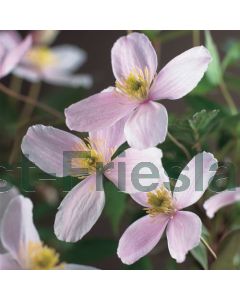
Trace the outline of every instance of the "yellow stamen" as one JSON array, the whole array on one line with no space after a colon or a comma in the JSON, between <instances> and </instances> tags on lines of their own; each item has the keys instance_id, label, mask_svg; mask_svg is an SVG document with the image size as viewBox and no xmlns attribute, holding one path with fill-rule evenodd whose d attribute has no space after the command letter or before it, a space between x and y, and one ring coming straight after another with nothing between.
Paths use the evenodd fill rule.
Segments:
<instances>
[{"instance_id":1,"label":"yellow stamen","mask_svg":"<svg viewBox=\"0 0 240 300\"><path fill-rule=\"evenodd\" d=\"M151 216L156 216L156 215L161 213L168 214L172 213L174 210L174 208L172 202L172 196L170 192L163 186L157 190L156 191L147 193L147 197L148 199L147 201L150 207L149 207L145 209L147 213Z\"/></svg>"},{"instance_id":2,"label":"yellow stamen","mask_svg":"<svg viewBox=\"0 0 240 300\"><path fill-rule=\"evenodd\" d=\"M32 50L31 48L27 54L27 57L31 63L33 63L36 67L40 69L44 67L56 64L57 60L56 56L53 53L49 48L45 47L33 47Z\"/></svg>"},{"instance_id":3,"label":"yellow stamen","mask_svg":"<svg viewBox=\"0 0 240 300\"><path fill-rule=\"evenodd\" d=\"M80 152L80 156L81 157L72 159L71 164L72 168L77 168L84 169L86 170L86 174L80 174L76 176L80 178L85 178L85 177L94 173L98 170L99 171L105 165L109 162L116 149L114 148L109 148L105 145L106 141L104 140L95 140L97 139L92 140L89 138L86 139L86 146L84 147L80 145L76 145L75 150ZM105 155L102 154L105 153ZM108 161L105 160L108 159Z\"/></svg>"},{"instance_id":4,"label":"yellow stamen","mask_svg":"<svg viewBox=\"0 0 240 300\"><path fill-rule=\"evenodd\" d=\"M30 242L28 246L28 268L34 270L43 270L58 269L63 268L63 264L60 264L59 258L59 254L53 249L43 245L42 243L36 243Z\"/></svg>"},{"instance_id":5,"label":"yellow stamen","mask_svg":"<svg viewBox=\"0 0 240 300\"><path fill-rule=\"evenodd\" d=\"M127 78L122 80L121 82L117 81L116 82L116 87L121 91L131 97L140 100L146 100L149 90L151 83L151 76L150 76L148 68L147 67L143 70L145 71L135 69L129 74Z\"/></svg>"}]
</instances>

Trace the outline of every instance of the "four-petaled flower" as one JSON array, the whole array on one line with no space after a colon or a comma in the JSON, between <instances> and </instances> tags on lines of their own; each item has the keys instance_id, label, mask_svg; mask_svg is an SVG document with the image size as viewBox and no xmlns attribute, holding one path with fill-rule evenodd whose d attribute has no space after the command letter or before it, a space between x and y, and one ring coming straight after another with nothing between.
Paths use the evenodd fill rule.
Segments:
<instances>
[{"instance_id":1,"label":"four-petaled flower","mask_svg":"<svg viewBox=\"0 0 240 300\"><path fill-rule=\"evenodd\" d=\"M66 120L69 129L84 132L100 129L110 126L119 120L125 117L126 120L124 130L127 141L130 146L139 149L144 149L149 147L153 147L160 143L164 142L167 133L168 121L168 116L165 107L161 104L156 102L157 100L168 99L173 100L181 98L192 90L196 86L203 76L211 60L210 54L206 48L202 46L192 48L176 57L171 61L156 75L157 67L157 55L149 39L143 34L135 32L123 37L119 38L113 47L111 55L113 72L116 79L116 84L115 88L110 88L104 93L99 93L72 105L65 110Z\"/></svg>"},{"instance_id":2,"label":"four-petaled flower","mask_svg":"<svg viewBox=\"0 0 240 300\"><path fill-rule=\"evenodd\" d=\"M159 171L159 177L162 178L160 174L163 170L161 161L162 151L156 148L151 148L144 150L128 149L121 155L112 160L112 157L120 145L125 141L123 131L124 122L122 120L105 130L101 130L89 133L89 138L85 141L71 134L55 128L41 125L37 125L30 127L22 142L22 151L28 158L44 171L59 177L70 175L80 178L87 177L74 187L66 196L60 206L54 224L55 233L60 240L71 242L79 241L92 227L98 219L103 209L105 201L105 197L102 185L103 175L116 184L122 190L126 192L136 192L137 190L132 182L132 172L135 166L142 162L152 163ZM151 179L146 179L145 185L150 185ZM124 170L121 174L121 167L117 167L124 164ZM64 167L64 160L67 160L67 166ZM123 180L118 181L119 175Z\"/></svg>"},{"instance_id":3,"label":"four-petaled flower","mask_svg":"<svg viewBox=\"0 0 240 300\"><path fill-rule=\"evenodd\" d=\"M131 264L147 254L156 246L163 234L166 227L168 246L171 256L179 263L184 262L187 252L199 244L200 240L202 224L200 219L196 214L181 210L197 202L208 187L215 174L217 167L217 161L211 153L203 152L194 157L182 171L174 189L173 194L161 183L157 189L153 192L147 193L138 193L130 195L136 202L143 206L148 215L141 218L131 225L124 233L120 239L117 252L123 263L127 264Z\"/></svg>"}]
</instances>

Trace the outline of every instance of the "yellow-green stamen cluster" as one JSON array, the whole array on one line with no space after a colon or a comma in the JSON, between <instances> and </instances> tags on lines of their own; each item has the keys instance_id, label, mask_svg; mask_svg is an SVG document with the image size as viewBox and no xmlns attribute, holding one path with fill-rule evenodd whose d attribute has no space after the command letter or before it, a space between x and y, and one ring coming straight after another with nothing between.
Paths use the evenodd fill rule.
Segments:
<instances>
[{"instance_id":1,"label":"yellow-green stamen cluster","mask_svg":"<svg viewBox=\"0 0 240 300\"><path fill-rule=\"evenodd\" d=\"M172 197L170 192L163 186L155 191L147 193L147 201L149 205L149 207L145 209L147 213L151 216L155 216L161 213L165 214L169 214L173 212L174 210L172 203Z\"/></svg>"},{"instance_id":2,"label":"yellow-green stamen cluster","mask_svg":"<svg viewBox=\"0 0 240 300\"><path fill-rule=\"evenodd\" d=\"M149 90L151 82L151 80L149 72L147 68L146 67L144 71L140 70L134 70L129 74L127 78L122 80L121 82L117 81L116 82L116 87L122 92L133 98L140 100L145 100L147 97Z\"/></svg>"},{"instance_id":3,"label":"yellow-green stamen cluster","mask_svg":"<svg viewBox=\"0 0 240 300\"><path fill-rule=\"evenodd\" d=\"M63 267L63 264L60 264L59 258L59 254L53 249L46 246L39 242L40 243L34 243L30 242L28 246L28 268L34 270L44 270L59 269Z\"/></svg>"},{"instance_id":4,"label":"yellow-green stamen cluster","mask_svg":"<svg viewBox=\"0 0 240 300\"><path fill-rule=\"evenodd\" d=\"M32 63L38 68L40 69L47 66L53 65L55 64L57 60L55 56L51 50L49 48L45 47L33 47L27 54L27 56L28 60Z\"/></svg>"}]
</instances>

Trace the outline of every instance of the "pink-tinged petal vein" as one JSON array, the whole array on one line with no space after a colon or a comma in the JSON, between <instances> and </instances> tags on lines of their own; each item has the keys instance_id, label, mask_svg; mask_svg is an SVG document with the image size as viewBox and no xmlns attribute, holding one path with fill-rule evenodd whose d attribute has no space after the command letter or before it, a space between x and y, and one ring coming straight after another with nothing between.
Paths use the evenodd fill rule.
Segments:
<instances>
[{"instance_id":1,"label":"pink-tinged petal vein","mask_svg":"<svg viewBox=\"0 0 240 300\"><path fill-rule=\"evenodd\" d=\"M108 91L96 94L78 102L65 109L66 123L69 129L78 131L83 132L93 131L105 128L112 125L135 109L138 104L134 101L129 100L126 96L122 95L114 90L112 91Z\"/></svg>"},{"instance_id":2,"label":"pink-tinged petal vein","mask_svg":"<svg viewBox=\"0 0 240 300\"><path fill-rule=\"evenodd\" d=\"M79 138L69 133L50 126L36 125L29 128L26 135L24 136L21 147L23 153L26 157L40 168L45 172L59 177L71 175L71 166L70 162L65 164L63 160L66 160L68 156L67 151L85 151L86 147L84 142Z\"/></svg>"},{"instance_id":3,"label":"pink-tinged petal vein","mask_svg":"<svg viewBox=\"0 0 240 300\"><path fill-rule=\"evenodd\" d=\"M68 242L75 242L81 239L85 234L89 232L98 219L102 212L105 203L105 199L104 192L101 186L101 190L97 191L96 188L96 174L93 174L85 179L72 189L67 195L62 202L60 206L57 214L55 219L54 228L55 233L58 239ZM103 178L98 178L99 181Z\"/></svg>"},{"instance_id":4,"label":"pink-tinged petal vein","mask_svg":"<svg viewBox=\"0 0 240 300\"><path fill-rule=\"evenodd\" d=\"M201 79L206 71L211 60L211 56L208 50L203 46L198 46L200 47L195 47L188 50L179 55L172 60L160 71L155 80L150 90L149 99L153 100L168 99L173 100L181 98L193 90Z\"/></svg>"},{"instance_id":5,"label":"pink-tinged petal vein","mask_svg":"<svg viewBox=\"0 0 240 300\"><path fill-rule=\"evenodd\" d=\"M117 253L122 262L126 264L132 264L141 258L146 255L156 246L160 239L165 229L169 219L166 215L160 215L156 217L152 217L148 215L141 218L129 226L120 239L119 242Z\"/></svg>"},{"instance_id":6,"label":"pink-tinged petal vein","mask_svg":"<svg viewBox=\"0 0 240 300\"><path fill-rule=\"evenodd\" d=\"M158 144L164 142L167 134L168 122L168 116L166 108L161 104L150 101L150 102L142 104L134 111L127 121L124 129L126 138L129 145L134 148L140 149L144 149L156 146Z\"/></svg>"},{"instance_id":7,"label":"pink-tinged petal vein","mask_svg":"<svg viewBox=\"0 0 240 300\"><path fill-rule=\"evenodd\" d=\"M195 214L191 212L183 211L178 211L174 216L169 222L167 228L167 233L168 247L171 255L178 263L182 263L185 259L188 252L189 251L197 246L200 242L201 232L202 228L202 224L200 218Z\"/></svg>"},{"instance_id":8,"label":"pink-tinged petal vein","mask_svg":"<svg viewBox=\"0 0 240 300\"><path fill-rule=\"evenodd\" d=\"M150 77L151 81L155 75L157 68L157 56L155 51L149 39L145 35L140 33L135 32L120 38L115 42L111 52L112 64L113 72L116 79L120 82L127 77L132 72L140 70L144 71L147 67Z\"/></svg>"}]
</instances>

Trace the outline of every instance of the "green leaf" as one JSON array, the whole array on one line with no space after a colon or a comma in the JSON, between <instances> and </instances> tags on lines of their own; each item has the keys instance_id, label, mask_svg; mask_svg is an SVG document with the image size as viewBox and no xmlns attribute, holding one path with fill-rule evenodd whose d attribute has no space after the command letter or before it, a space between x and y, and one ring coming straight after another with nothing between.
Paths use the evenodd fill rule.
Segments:
<instances>
[{"instance_id":1,"label":"green leaf","mask_svg":"<svg viewBox=\"0 0 240 300\"><path fill-rule=\"evenodd\" d=\"M223 116L228 114L228 110L226 110L225 106L222 105L218 103L214 100L211 100L203 96L197 95L190 95L186 97L185 96L185 100L188 105L196 112L198 112L202 110L208 110L206 111L213 110L217 110L219 111L219 115Z\"/></svg>"},{"instance_id":2,"label":"green leaf","mask_svg":"<svg viewBox=\"0 0 240 300\"><path fill-rule=\"evenodd\" d=\"M153 270L153 268L154 268L150 258L147 256L144 257L135 263L131 265L127 266L127 269L134 270Z\"/></svg>"},{"instance_id":3,"label":"green leaf","mask_svg":"<svg viewBox=\"0 0 240 300\"><path fill-rule=\"evenodd\" d=\"M208 110L203 110L199 112L194 114L192 118L193 119L189 119L189 124L193 131L195 136L200 137L209 133L214 126L215 124L216 118L219 112L218 110L206 111Z\"/></svg>"},{"instance_id":4,"label":"green leaf","mask_svg":"<svg viewBox=\"0 0 240 300\"><path fill-rule=\"evenodd\" d=\"M114 184L109 181L105 181L104 186L104 188L106 196L106 200L105 213L106 215L109 219L111 223L114 234L118 235L120 221L124 214L126 207L127 201L126 203L127 194L121 192L116 188Z\"/></svg>"},{"instance_id":5,"label":"green leaf","mask_svg":"<svg viewBox=\"0 0 240 300\"><path fill-rule=\"evenodd\" d=\"M229 49L228 49L227 53L224 58L222 63L222 67L223 73L227 68L227 67L235 63L240 60L240 42L233 42Z\"/></svg>"},{"instance_id":6,"label":"green leaf","mask_svg":"<svg viewBox=\"0 0 240 300\"><path fill-rule=\"evenodd\" d=\"M196 260L203 268L203 269L207 270L208 268L208 263L207 250L205 246L201 243L199 245L190 251L190 252L192 255Z\"/></svg>"},{"instance_id":7,"label":"green leaf","mask_svg":"<svg viewBox=\"0 0 240 300\"><path fill-rule=\"evenodd\" d=\"M219 85L221 83L222 79L222 71L219 54L216 46L209 31L205 31L206 46L210 53L212 57L212 61L209 65L206 75L211 84L215 85Z\"/></svg>"},{"instance_id":8,"label":"green leaf","mask_svg":"<svg viewBox=\"0 0 240 300\"><path fill-rule=\"evenodd\" d=\"M211 265L211 269L218 270L239 270L240 268L240 229L236 229L229 233L220 244L218 252L218 257L216 261Z\"/></svg>"}]
</instances>

